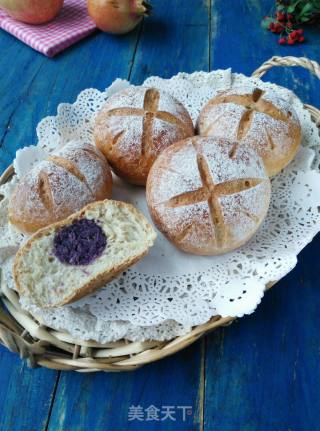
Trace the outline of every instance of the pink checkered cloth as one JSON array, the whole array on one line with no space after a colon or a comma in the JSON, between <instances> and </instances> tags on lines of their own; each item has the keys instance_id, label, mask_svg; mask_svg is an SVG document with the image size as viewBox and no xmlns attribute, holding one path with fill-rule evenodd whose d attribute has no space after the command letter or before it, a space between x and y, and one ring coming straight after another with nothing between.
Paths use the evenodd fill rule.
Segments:
<instances>
[{"instance_id":1,"label":"pink checkered cloth","mask_svg":"<svg viewBox=\"0 0 320 431\"><path fill-rule=\"evenodd\" d=\"M53 21L46 24L34 26L17 21L9 17L5 12L0 10L0 28L10 33L31 47L49 57L53 57L60 52L92 33L96 28L95 24L89 16L87 11L86 0L65 0L63 8L60 14Z\"/></svg>"}]
</instances>

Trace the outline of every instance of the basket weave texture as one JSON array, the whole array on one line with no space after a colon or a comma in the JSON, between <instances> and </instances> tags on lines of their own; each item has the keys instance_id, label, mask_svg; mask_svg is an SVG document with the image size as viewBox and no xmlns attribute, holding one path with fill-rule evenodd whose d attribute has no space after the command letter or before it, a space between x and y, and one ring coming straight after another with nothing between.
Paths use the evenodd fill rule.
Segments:
<instances>
[{"instance_id":1,"label":"basket weave texture","mask_svg":"<svg viewBox=\"0 0 320 431\"><path fill-rule=\"evenodd\" d=\"M231 323L235 319L231 317L223 318L219 316L212 317L207 323L195 327L186 335L177 337L172 340L164 342L155 341L133 342L122 340L117 342L102 344L92 341L82 341L74 339L69 333L57 331L39 324L34 317L21 308L17 293L7 288L4 282L0 282L0 343L13 352L20 354L20 357L26 359L30 367L40 366L53 369L83 372L112 371L126 371L133 370L145 364L159 360L180 351L191 344L204 335L217 328ZM279 57L275 56L261 65L251 76L260 78L270 69L275 66L300 66L305 68L320 79L320 65L316 62L306 58L286 57ZM303 105L310 113L313 120L320 129L320 110L310 105ZM1 185L9 181L14 173L12 165L3 174L0 179Z\"/></svg>"}]
</instances>

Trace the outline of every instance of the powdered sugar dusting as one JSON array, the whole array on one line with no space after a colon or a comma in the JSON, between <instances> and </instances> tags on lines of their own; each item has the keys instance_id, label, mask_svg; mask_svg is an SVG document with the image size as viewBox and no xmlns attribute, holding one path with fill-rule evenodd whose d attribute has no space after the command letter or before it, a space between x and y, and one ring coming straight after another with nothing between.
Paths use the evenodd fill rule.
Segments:
<instances>
[{"instance_id":1,"label":"powdered sugar dusting","mask_svg":"<svg viewBox=\"0 0 320 431\"><path fill-rule=\"evenodd\" d=\"M268 187L264 181L256 186L237 194L226 196L222 196L220 199L224 217L228 225L230 234L236 242L237 241L249 237L256 231L260 224L260 220L261 214L265 214L266 206L266 201L263 197L267 195L268 191Z\"/></svg>"},{"instance_id":2,"label":"powdered sugar dusting","mask_svg":"<svg viewBox=\"0 0 320 431\"><path fill-rule=\"evenodd\" d=\"M126 108L143 109L144 100L148 87L140 87L132 86L124 90L116 93L108 99L106 104L102 110L106 111L110 109L122 108ZM174 97L164 91L160 91L160 96L158 104L158 111L162 111L169 112L183 121L184 121L185 109Z\"/></svg>"},{"instance_id":3,"label":"powdered sugar dusting","mask_svg":"<svg viewBox=\"0 0 320 431\"><path fill-rule=\"evenodd\" d=\"M209 102L200 113L198 125L199 133L205 136L221 136L233 140L240 139L242 144L247 145L256 150L264 160L267 170L273 173L274 165L278 163L283 167L287 164L290 159L295 152L300 142L300 126L298 118L290 102L291 98L285 100L281 98L273 91L266 91L253 86L245 85L241 87L235 87L230 90L218 93L217 98L222 97L243 96L248 99L248 107L243 100L243 104L231 100L213 104ZM250 122L244 136L240 138L238 135L240 125L247 113L251 114ZM258 103L267 102L268 106L259 107L254 105L250 106L253 101L253 94L257 90L262 92Z\"/></svg>"},{"instance_id":4,"label":"powdered sugar dusting","mask_svg":"<svg viewBox=\"0 0 320 431\"><path fill-rule=\"evenodd\" d=\"M245 146L238 145L236 141L229 140L224 138L197 138L200 144L197 146L199 153L204 155L208 162L215 185L216 184L236 179L245 178L266 178L265 170L262 161L256 152ZM234 157L229 156L231 152L235 147L235 153Z\"/></svg>"},{"instance_id":5,"label":"powdered sugar dusting","mask_svg":"<svg viewBox=\"0 0 320 431\"><path fill-rule=\"evenodd\" d=\"M175 151L176 146L172 147L160 155L150 174L149 181L151 184L150 189L156 189L154 200L155 205L167 201L173 197L186 192L200 188L202 184L197 165L196 152L191 142L187 142L183 151Z\"/></svg>"},{"instance_id":6,"label":"powdered sugar dusting","mask_svg":"<svg viewBox=\"0 0 320 431\"><path fill-rule=\"evenodd\" d=\"M292 111L292 101L295 96L291 91L285 89L285 93L281 92L281 87L277 86L274 88L269 88L265 89L265 86L260 84L261 81L255 84L254 80L249 81L251 82L242 83L238 85L232 86L232 88L226 91L222 91L217 93L217 95L223 94L226 95L241 95L252 94L254 90L258 89L262 90L262 99L267 101L273 104L277 108L287 114L290 112L293 114L293 121L299 123L298 117L293 109Z\"/></svg>"},{"instance_id":7,"label":"powdered sugar dusting","mask_svg":"<svg viewBox=\"0 0 320 431\"><path fill-rule=\"evenodd\" d=\"M117 93L110 98L98 115L95 130L95 136L99 145L104 148L116 169L118 163L125 164L131 167L135 165L143 165L144 159L143 154L145 153L149 157L155 158L162 150L178 140L185 138L193 134L193 127L191 119L187 111L182 104L169 94L159 90L159 98L155 103L153 110L149 111L145 105L145 98L146 94L149 89L146 87L131 87L121 92ZM152 116L149 133L148 148L142 149L144 128L144 120L147 113ZM170 114L170 118L167 118L167 114ZM112 113L113 110L117 110L116 112ZM128 113L129 109L133 110Z\"/></svg>"},{"instance_id":8,"label":"powdered sugar dusting","mask_svg":"<svg viewBox=\"0 0 320 431\"><path fill-rule=\"evenodd\" d=\"M276 158L281 155L287 153L291 145L291 141L287 139L289 132L289 124L275 119L266 114L259 112L254 112L252 118L251 125L245 137L242 141L245 144L252 146L253 141L263 154L270 149L270 145L266 133L270 133L274 143L275 149L274 157ZM207 131L206 135L217 136L222 136L233 140L237 140L237 133L239 124L242 117L246 110L244 106L233 104L235 103L224 103L217 105L213 105L202 118L203 120L203 125L200 131Z\"/></svg>"},{"instance_id":9,"label":"powdered sugar dusting","mask_svg":"<svg viewBox=\"0 0 320 431\"><path fill-rule=\"evenodd\" d=\"M25 220L27 223L30 216L34 222L36 220L40 223L44 220L58 220L80 209L87 204L95 199L95 195L96 191L101 189L102 185L107 181L108 175L110 175L108 166L102 155L90 144L83 143L78 141L72 141L66 145L53 153L73 163L85 178L85 182L81 180L62 166L55 164L54 161L44 160L35 165L22 180L21 184L18 184L12 205L14 205L15 217L20 220ZM45 175L49 186L53 205L50 209L46 206L40 194L39 183L40 175ZM86 150L96 153L96 156L88 155Z\"/></svg>"},{"instance_id":10,"label":"powdered sugar dusting","mask_svg":"<svg viewBox=\"0 0 320 431\"><path fill-rule=\"evenodd\" d=\"M48 217L48 210L44 205L39 194L39 176L41 172L47 174L54 204L53 209L53 213L55 217L68 208L73 212L82 207L84 202L88 202L93 195L86 185L77 178L68 172L63 168L48 161L42 161L25 177L24 184L28 189L28 194L26 194L23 204L17 207L17 216L24 217L25 213L34 213L34 217L40 220Z\"/></svg>"},{"instance_id":11,"label":"powdered sugar dusting","mask_svg":"<svg viewBox=\"0 0 320 431\"><path fill-rule=\"evenodd\" d=\"M106 104L103 108L103 110L115 109L125 107L133 108L137 108L142 109L143 105L146 89L139 87L132 86L124 90L117 92L109 98Z\"/></svg>"},{"instance_id":12,"label":"powdered sugar dusting","mask_svg":"<svg viewBox=\"0 0 320 431\"><path fill-rule=\"evenodd\" d=\"M133 115L131 116L122 116L120 117L112 116L108 118L108 133L113 136L119 136L116 147L122 157L128 157L128 160L133 160L140 157L141 153L140 145L136 144L141 142L142 133L143 127L143 116Z\"/></svg>"},{"instance_id":13,"label":"powdered sugar dusting","mask_svg":"<svg viewBox=\"0 0 320 431\"><path fill-rule=\"evenodd\" d=\"M110 171L106 160L102 153L93 145L82 141L71 141L53 154L60 155L67 160L73 162L78 169L84 176L90 190L94 193L102 188L110 174Z\"/></svg>"},{"instance_id":14,"label":"powdered sugar dusting","mask_svg":"<svg viewBox=\"0 0 320 431\"><path fill-rule=\"evenodd\" d=\"M290 132L288 123L274 119L267 115L262 113L254 112L251 126L246 136L243 141L244 144L250 145L254 142L258 143L258 146L261 150L261 154L265 154L272 149L273 152L273 157L276 158L284 156L290 152L292 141L288 137ZM272 138L273 148L271 149L268 135Z\"/></svg>"},{"instance_id":15,"label":"powdered sugar dusting","mask_svg":"<svg viewBox=\"0 0 320 431\"><path fill-rule=\"evenodd\" d=\"M230 236L227 246L240 244L250 237L258 227L265 216L269 201L270 193L270 183L266 176L262 162L254 151L241 146L236 151L234 157L230 157L230 152L236 143L224 139L206 138L195 137L171 146L159 156L150 173L148 184L148 201L155 215L155 220L160 220L160 228L170 238L175 240L184 247L202 248L206 249L211 247L217 240L215 230L215 224L210 213L208 201L211 192L207 190L208 195L203 196L198 203L196 196L192 196L187 203L171 205L169 201L182 194L204 190L207 186L203 183L198 166L197 156L201 155L206 161L214 186L220 184L241 179L257 179L262 180L259 184L227 196L222 194L218 197L224 217L225 228Z\"/></svg>"},{"instance_id":16,"label":"powdered sugar dusting","mask_svg":"<svg viewBox=\"0 0 320 431\"><path fill-rule=\"evenodd\" d=\"M158 118L155 118L153 124L153 132L155 137L154 144L158 154L162 149L167 147L173 143L178 141L185 137L186 137L187 133L181 133L181 128L176 126L175 124L169 123Z\"/></svg>"},{"instance_id":17,"label":"powdered sugar dusting","mask_svg":"<svg viewBox=\"0 0 320 431\"><path fill-rule=\"evenodd\" d=\"M163 91L161 91L160 96L158 108L159 111L167 112L171 113L176 117L180 119L180 121L185 122L186 108L179 102L170 94Z\"/></svg>"}]
</instances>

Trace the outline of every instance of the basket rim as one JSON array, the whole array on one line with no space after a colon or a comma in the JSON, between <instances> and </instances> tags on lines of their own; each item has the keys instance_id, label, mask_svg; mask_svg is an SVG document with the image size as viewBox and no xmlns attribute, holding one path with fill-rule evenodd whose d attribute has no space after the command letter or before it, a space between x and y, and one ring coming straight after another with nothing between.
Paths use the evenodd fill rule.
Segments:
<instances>
[{"instance_id":1,"label":"basket rim","mask_svg":"<svg viewBox=\"0 0 320 431\"><path fill-rule=\"evenodd\" d=\"M21 358L26 359L30 368L39 366L51 369L84 372L110 371L111 372L128 371L136 369L146 364L162 359L187 347L203 336L219 327L231 324L237 318L214 316L204 324L195 326L186 334L167 341L156 341L132 342L125 340L102 344L94 341L85 341L77 340L65 331L58 331L42 325L32 315L21 308L18 294L6 286L1 275L0 288L0 343L13 352L19 353ZM320 64L306 58L286 57L273 57L264 63L251 75L260 78L270 69L275 66L300 66L306 68L320 79ZM304 104L304 108L310 112L312 119L320 129L320 110L312 105ZM0 185L7 183L14 176L14 168L11 164L0 177ZM276 282L267 284L266 288L273 286Z\"/></svg>"}]
</instances>

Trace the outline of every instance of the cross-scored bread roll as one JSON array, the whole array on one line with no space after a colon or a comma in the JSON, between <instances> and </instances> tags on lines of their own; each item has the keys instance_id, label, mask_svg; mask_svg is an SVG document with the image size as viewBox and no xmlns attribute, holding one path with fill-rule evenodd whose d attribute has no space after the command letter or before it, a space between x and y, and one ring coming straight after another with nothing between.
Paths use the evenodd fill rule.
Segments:
<instances>
[{"instance_id":1,"label":"cross-scored bread roll","mask_svg":"<svg viewBox=\"0 0 320 431\"><path fill-rule=\"evenodd\" d=\"M266 215L269 206L271 186L270 181L265 172L262 160L254 151L238 143L221 138L214 138L194 137L174 144L161 153L152 167L147 181L147 202L153 221L160 231L179 248L187 252L203 255L216 255L230 251L246 243L257 230Z\"/></svg>"},{"instance_id":2,"label":"cross-scored bread roll","mask_svg":"<svg viewBox=\"0 0 320 431\"><path fill-rule=\"evenodd\" d=\"M169 94L155 88L137 87L131 87L110 97L106 104L96 118L94 133L96 145L102 151L117 174L131 183L139 185L145 185L149 171L154 161L161 151L177 141L194 135L193 123L188 112L182 104Z\"/></svg>"},{"instance_id":3,"label":"cross-scored bread roll","mask_svg":"<svg viewBox=\"0 0 320 431\"><path fill-rule=\"evenodd\" d=\"M262 158L269 176L273 176L279 172L296 156L301 140L301 127L297 116L290 103L272 94L256 88L252 91L244 88L234 89L220 93L206 104L200 113L198 121L198 131L201 136L219 136L238 141L255 149Z\"/></svg>"},{"instance_id":4,"label":"cross-scored bread roll","mask_svg":"<svg viewBox=\"0 0 320 431\"><path fill-rule=\"evenodd\" d=\"M9 221L24 233L32 233L55 222L62 220L91 202L111 198L112 180L111 171L107 161L101 152L93 145L79 141L72 141L56 151L46 160L40 162L31 169L16 187L9 204Z\"/></svg>"}]
</instances>

